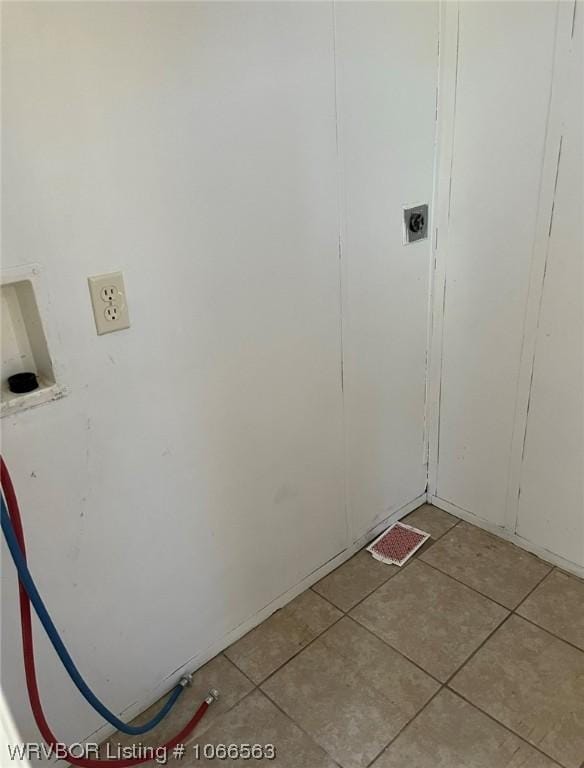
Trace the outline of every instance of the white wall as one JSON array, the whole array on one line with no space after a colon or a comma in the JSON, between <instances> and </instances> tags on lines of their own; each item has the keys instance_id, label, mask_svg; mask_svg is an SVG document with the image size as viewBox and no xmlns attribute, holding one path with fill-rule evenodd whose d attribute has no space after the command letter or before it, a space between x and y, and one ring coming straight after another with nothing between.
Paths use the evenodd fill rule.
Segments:
<instances>
[{"instance_id":1,"label":"white wall","mask_svg":"<svg viewBox=\"0 0 584 768\"><path fill-rule=\"evenodd\" d=\"M431 183L437 9L431 5L339 8L337 61L333 7L328 3L16 3L3 5L3 266L39 263L51 308L46 319L59 343L57 367L70 394L62 400L3 420L3 449L21 499L33 571L56 623L87 680L114 711L146 703L176 680L172 672L189 661L195 666L256 620L263 608L297 587L378 520L425 491L422 448L426 299L429 247L401 247L400 204L426 199ZM88 736L101 722L78 697L38 631L40 682L53 730L65 740ZM37 738L25 697L18 635L15 575L3 551L3 684L24 740ZM96 337L85 278L116 269L124 271L132 328L106 337ZM341 390L342 328L348 341L347 400ZM370 471L356 457L377 451L383 460ZM345 232L342 266L339 261L339 231ZM351 472L345 471L344 424ZM416 104L404 103L419 81Z\"/></svg>"},{"instance_id":2,"label":"white wall","mask_svg":"<svg viewBox=\"0 0 584 768\"><path fill-rule=\"evenodd\" d=\"M70 396L4 423L4 450L22 501L35 575L71 650L89 680L114 710L122 708L347 546L343 492L333 39L331 7L285 5L103 4L13 5L4 8L4 263L40 262L52 297L52 322L59 328ZM55 663L44 637L38 638L42 683L55 731L65 737L88 735L99 723ZM119 268L124 271L132 323L130 331L99 338L95 334L85 277ZM11 567L6 570L7 611L4 680L19 723L26 718L15 619L15 584Z\"/></svg>"},{"instance_id":3,"label":"white wall","mask_svg":"<svg viewBox=\"0 0 584 768\"><path fill-rule=\"evenodd\" d=\"M3 445L23 506L34 573L79 666L103 699L117 711L146 704L177 677L166 677L190 660L194 667L318 573L381 520L424 495L426 482L424 431L429 243L401 246L401 207L430 199L434 157L438 8L431 3L31 4L3 5L3 267L39 262L56 368L70 393L65 399L3 420ZM571 84L581 68L581 26L572 37L572 4L546 3L469 3L442 7L439 174L430 415L430 496L443 506L575 567L584 565L582 482L581 235L572 225L581 219L581 113ZM87 736L101 723L77 696L39 631L40 681L54 729L64 740ZM23 692L14 572L3 551L2 682L24 739L36 739ZM114 269L124 270L132 320L130 331L96 337L85 278ZM559 140L563 149L555 189ZM555 224L547 238L552 204Z\"/></svg>"},{"instance_id":4,"label":"white wall","mask_svg":"<svg viewBox=\"0 0 584 768\"><path fill-rule=\"evenodd\" d=\"M461 4L452 175L446 273L437 495L496 523L504 522L509 456L534 229L552 68L555 4L517 2L494 7L491 3Z\"/></svg>"},{"instance_id":5,"label":"white wall","mask_svg":"<svg viewBox=\"0 0 584 768\"><path fill-rule=\"evenodd\" d=\"M336 7L340 144L342 159L343 336L348 498L354 535L361 535L395 508L426 492L425 412L429 239L406 246L402 245L402 208L407 205L432 201L437 68L438 5L429 3L386 3L339 3Z\"/></svg>"},{"instance_id":6,"label":"white wall","mask_svg":"<svg viewBox=\"0 0 584 768\"><path fill-rule=\"evenodd\" d=\"M580 5L574 30L561 61L562 82L556 90L552 107L561 142L561 152L556 153L557 179L553 201L553 219L544 262L543 286L538 313L536 344L532 364L533 376L529 396L529 408L521 468L517 531L521 536L577 564L584 565L584 243L584 213L583 87L574 87L584 72L583 50L584 6Z\"/></svg>"},{"instance_id":7,"label":"white wall","mask_svg":"<svg viewBox=\"0 0 584 768\"><path fill-rule=\"evenodd\" d=\"M440 217L434 291L433 402L435 407L430 494L436 503L506 535L580 573L584 564L584 507L582 495L583 442L582 437L582 253L581 114L582 68L568 52L577 44L572 29L582 23L582 8L569 3L463 3L449 15L451 53L444 60L456 60L444 106L453 111L442 118L447 125L440 152L451 161L448 176L439 180ZM564 132L558 186L555 192L559 144ZM554 229L549 239L549 224L555 195Z\"/></svg>"}]
</instances>

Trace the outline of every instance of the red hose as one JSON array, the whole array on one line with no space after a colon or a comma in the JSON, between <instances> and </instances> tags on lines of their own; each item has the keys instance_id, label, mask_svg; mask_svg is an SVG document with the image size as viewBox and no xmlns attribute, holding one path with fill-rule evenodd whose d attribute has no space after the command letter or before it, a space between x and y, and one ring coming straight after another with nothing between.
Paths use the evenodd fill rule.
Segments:
<instances>
[{"instance_id":1,"label":"red hose","mask_svg":"<svg viewBox=\"0 0 584 768\"><path fill-rule=\"evenodd\" d=\"M19 582L19 597L24 664L28 696L35 721L43 738L49 745L54 746L60 743L53 733L45 717L42 707L37 681L34 654L30 601L23 585ZM23 555L26 560L25 538L17 499L7 466L0 455L0 480L13 527ZM67 753L67 759L71 764L85 768L128 768L148 762L151 758L135 758L107 760L99 760L80 758ZM191 719L178 734L161 746L170 752L177 744L183 743L202 718L210 705L204 700Z\"/></svg>"}]
</instances>

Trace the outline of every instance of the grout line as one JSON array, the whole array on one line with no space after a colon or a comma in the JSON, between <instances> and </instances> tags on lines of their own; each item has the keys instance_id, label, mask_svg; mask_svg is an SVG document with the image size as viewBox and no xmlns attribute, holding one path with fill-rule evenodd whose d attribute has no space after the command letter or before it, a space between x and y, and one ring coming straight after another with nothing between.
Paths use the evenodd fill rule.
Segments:
<instances>
[{"instance_id":1,"label":"grout line","mask_svg":"<svg viewBox=\"0 0 584 768\"><path fill-rule=\"evenodd\" d=\"M525 744L533 749L543 756L548 760L551 760L559 766L561 765L556 758L545 752L536 745L528 741L518 733L507 725L498 720L488 712L455 689L446 684L446 689L458 696L471 706L487 717L496 724L502 727L507 731L516 737Z\"/></svg>"},{"instance_id":2,"label":"grout line","mask_svg":"<svg viewBox=\"0 0 584 768\"><path fill-rule=\"evenodd\" d=\"M318 743L314 737L309 733L287 712L266 692L260 689L260 691L284 716L298 728L300 729L302 733L310 739L310 741L323 751L327 757L328 757L333 761L335 765L340 767L338 762L334 759L322 745Z\"/></svg>"},{"instance_id":3,"label":"grout line","mask_svg":"<svg viewBox=\"0 0 584 768\"><path fill-rule=\"evenodd\" d=\"M483 648L488 641L510 620L510 618L516 614L512 611L503 620L481 643L462 665L448 678L444 685L445 688L461 698L473 707L485 715L491 720L506 730L514 735L526 744L535 749L547 758L554 759L536 746L526 740L507 725L490 714L465 696L458 690L450 686L453 680L471 661ZM541 583L542 579L534 589Z\"/></svg>"},{"instance_id":4,"label":"grout line","mask_svg":"<svg viewBox=\"0 0 584 768\"><path fill-rule=\"evenodd\" d=\"M302 731L303 734L316 746L324 751L327 756L330 757L324 748L309 734L266 693L256 686L231 707L220 714L217 719L222 718L256 692L265 697L285 718ZM196 731L192 738L184 743L188 746L195 743L196 735ZM209 727L199 735L204 736L207 732L216 723L212 723ZM333 760L334 764L337 768L341 768L337 762ZM277 754L278 747L274 744Z\"/></svg>"},{"instance_id":5,"label":"grout line","mask_svg":"<svg viewBox=\"0 0 584 768\"><path fill-rule=\"evenodd\" d=\"M307 649L326 632L341 621L346 616L341 611L341 615L321 632L315 635L308 643L298 650L268 675L258 684L258 688L262 689L261 687L264 685L290 662Z\"/></svg>"},{"instance_id":6,"label":"grout line","mask_svg":"<svg viewBox=\"0 0 584 768\"><path fill-rule=\"evenodd\" d=\"M310 587L316 594L323 598L334 607L347 615L365 600L369 597L378 589L383 586L392 578L398 574L422 554L430 549L437 542L457 526L461 522L461 518L455 518L456 522L451 527L435 538L431 537L424 544L419 551L415 553L403 567L396 566L397 570L393 571L382 583L375 586L374 588L346 610L337 605L328 598L320 593L314 588L321 582L318 582ZM351 557L322 579L323 581L342 568L369 545L366 544ZM404 521L413 512L403 518Z\"/></svg>"},{"instance_id":7,"label":"grout line","mask_svg":"<svg viewBox=\"0 0 584 768\"><path fill-rule=\"evenodd\" d=\"M236 702L217 717L217 720L226 715L255 693L258 693L268 699L283 716L294 725L299 728L306 737L329 757L337 768L342 768L311 735L285 711L256 683L232 661L225 656L226 660L229 662L249 680L252 685L252 689L245 694ZM196 731L192 738L185 743L190 744L196 740ZM203 736L208 729L199 734ZM218 655L224 655L223 653Z\"/></svg>"},{"instance_id":8,"label":"grout line","mask_svg":"<svg viewBox=\"0 0 584 768\"><path fill-rule=\"evenodd\" d=\"M400 730L396 736L392 738L384 748L367 767L368 768L394 743L404 730L410 726L424 711L437 696L445 689L449 692L465 701L470 706L474 709L487 717L493 722L517 738L528 747L533 749L549 760L556 761L556 759L552 757L530 742L525 739L506 725L497 719L468 699L458 691L450 687L448 683L442 684L440 688L408 722ZM584 768L583 762L581 768Z\"/></svg>"},{"instance_id":9,"label":"grout line","mask_svg":"<svg viewBox=\"0 0 584 768\"><path fill-rule=\"evenodd\" d=\"M482 649L495 633L497 633L510 618L515 615L557 639L570 645L577 650L582 650L515 612L528 598L551 574L556 568L552 566L537 582L514 609L510 609L459 580L437 568L435 570L450 578L506 610L507 614L488 634L464 662L443 682L385 640L377 635L350 614L355 609L376 591L418 558L415 554L403 568L395 571L381 584L376 587L349 609L345 611L314 590L313 591L342 614L338 619L316 636L305 646L292 656L258 685L251 681L254 686L254 690L258 690L270 700L278 710L301 730L312 742L316 744L338 765L324 748L287 712L261 687L294 658L299 655L336 624L346 617L355 623L439 685L435 692L414 716L407 721L398 732L368 764L368 768L386 751L401 734L429 705L445 688L464 700L471 706L481 712L498 725L547 758L551 757L517 733L466 698L450 686L452 680ZM427 551L457 526L461 521L457 520L455 524L435 539L430 539L431 543ZM422 560L422 562L430 567L434 567ZM231 662L238 668L235 662Z\"/></svg>"},{"instance_id":10,"label":"grout line","mask_svg":"<svg viewBox=\"0 0 584 768\"><path fill-rule=\"evenodd\" d=\"M513 614L517 618L522 620L534 627L544 632L555 639L567 645L580 652L580 653L584 653L584 650L575 645L571 642L556 634L526 617L520 614L514 613Z\"/></svg>"},{"instance_id":11,"label":"grout line","mask_svg":"<svg viewBox=\"0 0 584 768\"><path fill-rule=\"evenodd\" d=\"M487 716L494 722L498 724L549 759L556 760L552 756L544 752L538 747L525 739L518 733L509 726L496 718L476 703L469 699L455 688L451 687L451 683L454 677L465 668L491 638L497 632L514 616L521 619L525 618L512 611L508 615L489 635L449 679L445 682L444 687L459 696L472 706ZM563 639L546 630L533 622L528 622L534 627L543 631L562 642ZM542 578L532 592L536 589L543 580ZM545 578L550 574L546 574Z\"/></svg>"},{"instance_id":12,"label":"grout line","mask_svg":"<svg viewBox=\"0 0 584 768\"><path fill-rule=\"evenodd\" d=\"M423 562L433 568L437 571L451 578L461 584L467 587L476 593L488 599L509 611L515 612L525 601L540 585L551 573L556 567L534 555L531 555L534 557L549 568L549 569L526 594L514 608L512 608L500 602L491 596L470 585L434 564L423 560ZM484 532L497 539L497 537L487 531ZM472 524L467 522L468 525L471 525L479 530L483 530ZM512 542L508 542L514 547L517 547Z\"/></svg>"},{"instance_id":13,"label":"grout line","mask_svg":"<svg viewBox=\"0 0 584 768\"><path fill-rule=\"evenodd\" d=\"M428 541L430 542L429 546L425 550L423 545L410 559L406 564L400 567L395 571L380 585L376 587L369 593L363 597L348 610L344 613L349 616L352 611L360 605L375 592L387 583L392 578L403 572L409 565L419 559L422 553L429 550L441 539L462 521L457 518L457 522L450 528L435 539L431 537Z\"/></svg>"},{"instance_id":14,"label":"grout line","mask_svg":"<svg viewBox=\"0 0 584 768\"><path fill-rule=\"evenodd\" d=\"M363 624L356 618L348 615L347 618L356 623L359 627L367 632L379 641L380 641L390 649L416 668L442 687L445 683L430 672L421 666L415 661L406 655L405 653L394 646L388 641L378 635L368 627Z\"/></svg>"},{"instance_id":15,"label":"grout line","mask_svg":"<svg viewBox=\"0 0 584 768\"><path fill-rule=\"evenodd\" d=\"M485 645L501 628L509 619L512 614L513 613L509 612L487 635L480 643L476 649L471 653L449 677L445 682L446 687L451 681L478 653Z\"/></svg>"},{"instance_id":16,"label":"grout line","mask_svg":"<svg viewBox=\"0 0 584 768\"><path fill-rule=\"evenodd\" d=\"M400 651L392 646L383 639L378 636L351 616L331 603L331 605L341 611L342 615L328 627L310 641L309 643L299 650L263 680L256 688L263 694L290 720L304 733L314 742L318 744L312 736L306 732L302 726L287 712L278 705L271 697L263 687L266 683L286 666L290 662L306 650L317 640L335 625L345 618L353 622L377 640L381 642L390 649L439 685L438 689L423 707L425 707L440 691L444 687L444 683L436 678L430 673ZM407 721L394 738L396 738L409 723L413 718ZM367 595L349 610L352 610L371 595ZM448 532L447 530L440 536L432 541L432 545ZM416 559L414 555L410 560L401 570ZM328 757L333 758L320 744L318 746L324 750ZM373 760L377 759L387 746L386 744L381 751ZM228 660L239 669L235 662L230 659ZM456 522L449 530L456 526L459 521ZM383 583L385 584L391 578L391 576ZM396 575L400 572L399 570L392 575ZM372 761L367 765L372 765Z\"/></svg>"},{"instance_id":17,"label":"grout line","mask_svg":"<svg viewBox=\"0 0 584 768\"><path fill-rule=\"evenodd\" d=\"M364 625L355 617L350 614L376 591L388 583L389 580L401 573L412 563L417 560L422 553L422 547L419 553L414 554L406 564L394 572L384 582L362 598L353 606L348 611L344 612L344 616L351 620L404 659L433 680L442 687L444 683L427 670L421 666L415 661L407 656L400 650L375 633L370 629ZM456 522L452 526L437 537L429 539L430 545L423 551L427 551L452 530L462 521L456 518Z\"/></svg>"},{"instance_id":18,"label":"grout line","mask_svg":"<svg viewBox=\"0 0 584 768\"><path fill-rule=\"evenodd\" d=\"M443 689L445 684L436 678L384 640L376 635L347 614L345 614L338 620L331 627L340 622L343 617L354 623L377 640L381 642L408 662L414 666L425 675L437 683L439 687L417 713L404 724L397 733L380 751L368 764L366 768L374 763L384 751L399 735L409 724L430 702ZM303 728L290 713L285 710L261 687L273 675L270 675L257 689L263 694L290 720L304 733L326 753L329 758L334 759L322 745L318 744L314 737ZM296 656L303 652L308 646L308 645L297 653ZM317 638L316 638L308 644L311 645Z\"/></svg>"},{"instance_id":19,"label":"grout line","mask_svg":"<svg viewBox=\"0 0 584 768\"><path fill-rule=\"evenodd\" d=\"M463 699L470 705L487 716L494 722L543 755L547 758L551 757L536 746L525 740L522 736L511 729L504 723L498 720L459 693L456 689L450 687L451 681L482 649L485 645L503 626L513 615L524 620L555 638L568 644L577 650L582 651L569 642L520 615L516 613L516 609L511 610L491 598L485 597L509 612L501 622L494 627L465 661L443 682L418 664L388 642L373 632L347 613L347 617L358 623L361 627L367 631L439 684L439 688L428 701L400 730L376 756L367 766L371 766L391 745L399 736L424 710L437 695L445 688ZM531 589L517 607L518 608L541 584L556 569L552 567ZM449 532L454 526L437 538L432 541L432 545ZM485 598L483 594L469 587L473 591ZM409 562L413 562L417 558L413 557ZM469 586L462 582L458 582L465 586ZM448 577L453 578L448 574L443 573Z\"/></svg>"},{"instance_id":20,"label":"grout line","mask_svg":"<svg viewBox=\"0 0 584 768\"><path fill-rule=\"evenodd\" d=\"M252 689L246 693L237 701L232 705L218 715L217 716L215 721L229 713L258 690L254 683ZM196 730L193 733L193 735L190 740L191 741L199 735L203 735L212 727L213 721L211 721L211 725L201 733Z\"/></svg>"},{"instance_id":21,"label":"grout line","mask_svg":"<svg viewBox=\"0 0 584 768\"><path fill-rule=\"evenodd\" d=\"M346 613L344 610L334 603L327 597L319 592L315 588L316 584L309 588L315 595L322 599L326 602L337 611L341 611L344 615Z\"/></svg>"},{"instance_id":22,"label":"grout line","mask_svg":"<svg viewBox=\"0 0 584 768\"><path fill-rule=\"evenodd\" d=\"M226 649L222 653L236 668L244 674L247 679L259 688L263 685L283 668L287 664L298 655L311 646L314 642L343 618L346 617L350 618L355 621L349 612L353 610L359 605L379 588L388 582L391 578L404 570L410 564L417 559L417 555L414 555L402 568L397 570L390 576L382 584L377 587L370 593L366 595L347 611L345 611L337 606L329 600L326 601L336 609L341 612L341 616L340 616L328 626L320 632L305 645L297 651L279 666L258 684L254 683L254 682L238 665L234 660L229 657L226 652L230 649ZM430 539L431 545L427 548L429 549L438 541L451 530L459 524L460 520L457 520L457 522L441 535L435 539ZM251 631L255 631L272 617L269 617ZM403 655L398 651L380 638L379 639L394 650ZM417 666L412 660L404 656L409 661ZM417 667L427 674L429 674L420 667ZM442 683L431 675L430 676L438 682ZM343 563L339 568L343 567L347 563ZM359 550L353 557L357 554L363 550ZM318 592L314 593L322 597ZM370 632L365 626L363 628ZM359 626L363 626L358 621ZM285 607L279 610L284 610L286 606ZM307 588L312 590L312 587ZM373 632L372 634L377 637Z\"/></svg>"},{"instance_id":23,"label":"grout line","mask_svg":"<svg viewBox=\"0 0 584 768\"><path fill-rule=\"evenodd\" d=\"M513 609L511 609L454 577L438 568L423 561L426 564L457 582L498 605L508 611L508 614L486 638L481 643L478 647L448 679L444 685L448 685L454 676L465 667L476 654L491 637L497 631L506 623L509 618L514 615L526 621L535 627L547 633L556 639L561 641L582 652L582 649L560 636L522 615L516 612L517 610L527 599L550 575L554 569L553 567L534 585L518 605Z\"/></svg>"},{"instance_id":24,"label":"grout line","mask_svg":"<svg viewBox=\"0 0 584 768\"><path fill-rule=\"evenodd\" d=\"M399 737L413 722L430 704L440 693L444 689L444 684L440 684L439 688L428 700L413 717L408 720L390 740L367 765L366 768L370 768L381 756Z\"/></svg>"},{"instance_id":25,"label":"grout line","mask_svg":"<svg viewBox=\"0 0 584 768\"><path fill-rule=\"evenodd\" d=\"M242 669L231 659L226 655L225 651L224 651L217 655L222 656L242 674L252 685L254 689L259 687L257 683Z\"/></svg>"},{"instance_id":26,"label":"grout line","mask_svg":"<svg viewBox=\"0 0 584 768\"><path fill-rule=\"evenodd\" d=\"M446 680L444 684L445 686L449 686L454 677L466 667L470 662L483 648L487 642L491 639L494 634L500 630L513 614L510 611L507 616L493 628L477 647Z\"/></svg>"},{"instance_id":27,"label":"grout line","mask_svg":"<svg viewBox=\"0 0 584 768\"><path fill-rule=\"evenodd\" d=\"M537 559L550 568L555 568L568 575L584 581L584 570L576 562L568 560L564 557L542 547L535 545L531 541L507 528L503 525L495 524L478 514L456 504L452 500L436 495L430 496L434 501L448 506L446 507L435 504L436 508L440 509L454 516L459 517L461 522L479 529L492 537L500 543L505 542ZM450 508L457 510L451 513Z\"/></svg>"},{"instance_id":28,"label":"grout line","mask_svg":"<svg viewBox=\"0 0 584 768\"><path fill-rule=\"evenodd\" d=\"M349 619L438 684L438 688L424 704L398 731L367 765L368 768L375 762L424 711L437 696L445 689L457 696L528 746L549 759L555 759L475 703L451 686L451 682L473 659L513 615L582 653L581 648L516 612L525 602L554 571L564 572L553 565L537 582L513 610L422 559L422 563L505 609L509 613L488 634L471 654L445 681L440 680L402 652L363 624L350 614L370 596L422 555L424 551L428 551L441 539L452 531L462 521L458 518L453 525L436 538L431 538L429 546L418 554L414 555L403 567L396 570L381 584L377 586L346 611L340 608L311 587L308 588L339 612L340 616L280 665L258 684L226 654L226 649L213 658L221 656L238 670L253 687L231 706L221 713L218 718L228 714L254 693L258 692L267 698L286 719L292 723L314 744L325 753L338 768L339 764L317 740L309 733L261 687L278 673L290 662L302 653L344 618ZM198 737L195 733L189 743L193 742ZM208 729L204 730L199 736L204 736ZM108 741L116 735L112 734ZM262 624L268 621L269 617Z\"/></svg>"},{"instance_id":29,"label":"grout line","mask_svg":"<svg viewBox=\"0 0 584 768\"><path fill-rule=\"evenodd\" d=\"M561 570L554 567L549 573L544 576L526 596L522 601L512 612L516 616L550 635L556 639L561 641L579 651L584 653L584 649L581 648L565 638L559 635L530 618L525 616L517 611L536 590L554 571L562 572ZM566 574L571 578L572 574ZM577 579L579 577L573 577Z\"/></svg>"},{"instance_id":30,"label":"grout line","mask_svg":"<svg viewBox=\"0 0 584 768\"><path fill-rule=\"evenodd\" d=\"M311 589L318 595L324 599L337 609L341 611L344 615L348 616L353 609L362 602L373 594L378 589L385 584L399 572L399 571L392 571L388 577L382 582L374 587L356 603L346 610L335 604L319 592L314 589L315 584ZM363 550L359 550L360 553Z\"/></svg>"},{"instance_id":31,"label":"grout line","mask_svg":"<svg viewBox=\"0 0 584 768\"><path fill-rule=\"evenodd\" d=\"M284 662L258 685L246 675L234 661L225 656L255 687L238 702L234 706L257 690L267 697L277 709L335 762L331 755L287 712L261 687L265 684L297 656L306 650L336 624L344 618L348 618L439 685L438 689L412 718L407 721L398 732L368 764L368 768L386 751L401 734L429 705L443 689L447 689L481 712L498 725L547 758L551 757L500 721L489 714L450 686L452 681L471 661L512 616L517 616L540 630L582 652L577 646L515 612L557 568L553 566L540 578L515 608L511 609L440 569L422 560L425 564L506 610L507 614L487 635L470 655L444 682L440 680L398 649L364 625L350 614L364 601L421 556L424 551L428 551L441 539L452 531L462 521L458 518L453 525L436 538L430 538L430 546L413 557L401 568L393 572L386 580L364 596L354 605L346 611L340 608L314 589L315 584L310 589L334 608L342 613L340 617L313 638L313 639Z\"/></svg>"},{"instance_id":32,"label":"grout line","mask_svg":"<svg viewBox=\"0 0 584 768\"><path fill-rule=\"evenodd\" d=\"M535 585L525 596L520 602L513 610L515 613L521 606L550 575L555 569L553 565L548 572L541 578L538 581Z\"/></svg>"},{"instance_id":33,"label":"grout line","mask_svg":"<svg viewBox=\"0 0 584 768\"><path fill-rule=\"evenodd\" d=\"M488 595L462 581L456 577L437 566L422 559L423 563L434 570L446 576L461 585L466 587L475 593L510 612L514 610Z\"/></svg>"},{"instance_id":34,"label":"grout line","mask_svg":"<svg viewBox=\"0 0 584 768\"><path fill-rule=\"evenodd\" d=\"M563 576L566 576L572 579L574 579L581 584L584 584L584 578L568 571L556 564L553 569Z\"/></svg>"},{"instance_id":35,"label":"grout line","mask_svg":"<svg viewBox=\"0 0 584 768\"><path fill-rule=\"evenodd\" d=\"M444 689L447 687L450 681L468 662L499 629L508 619L512 612L508 612L508 615L498 624L489 633L475 650L452 674L445 682L441 681L427 670L420 666L414 661L406 656L398 649L374 633L366 627L362 627L378 638L389 647L415 666L432 679L439 684L439 688L423 706L400 730L388 743L374 759L368 764L368 768L387 750L400 735L429 705L440 693ZM428 549L453 530L462 520L458 519L455 524L435 539L431 539L432 543ZM412 557L408 564L414 561L417 557ZM543 577L546 578L548 574ZM507 612L510 610L506 608ZM448 690L453 690L449 688Z\"/></svg>"}]
</instances>

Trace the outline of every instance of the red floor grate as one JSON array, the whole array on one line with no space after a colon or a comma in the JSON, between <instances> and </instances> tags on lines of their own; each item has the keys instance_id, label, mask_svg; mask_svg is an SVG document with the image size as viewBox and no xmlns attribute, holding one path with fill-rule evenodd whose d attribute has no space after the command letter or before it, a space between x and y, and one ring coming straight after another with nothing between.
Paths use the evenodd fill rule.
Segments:
<instances>
[{"instance_id":1,"label":"red floor grate","mask_svg":"<svg viewBox=\"0 0 584 768\"><path fill-rule=\"evenodd\" d=\"M411 526L398 522L393 525L372 542L367 548L374 558L387 564L403 565L431 535Z\"/></svg>"}]
</instances>

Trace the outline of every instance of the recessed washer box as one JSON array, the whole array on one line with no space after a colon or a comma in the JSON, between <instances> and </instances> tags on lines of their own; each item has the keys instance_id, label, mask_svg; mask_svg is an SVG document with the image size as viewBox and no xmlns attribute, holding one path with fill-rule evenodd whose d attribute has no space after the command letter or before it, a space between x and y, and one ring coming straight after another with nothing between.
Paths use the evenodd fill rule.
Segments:
<instances>
[{"instance_id":1,"label":"recessed washer box","mask_svg":"<svg viewBox=\"0 0 584 768\"><path fill-rule=\"evenodd\" d=\"M2 318L1 335L2 357L0 397L1 395L1 415L4 416L59 399L65 394L65 389L58 383L49 349L45 327L42 316L46 310L46 302L41 301L40 268L35 264L3 270L1 276L1 290ZM8 377L15 373L32 372L36 374L39 384L38 388L30 392L18 393L11 392L8 385Z\"/></svg>"}]
</instances>

